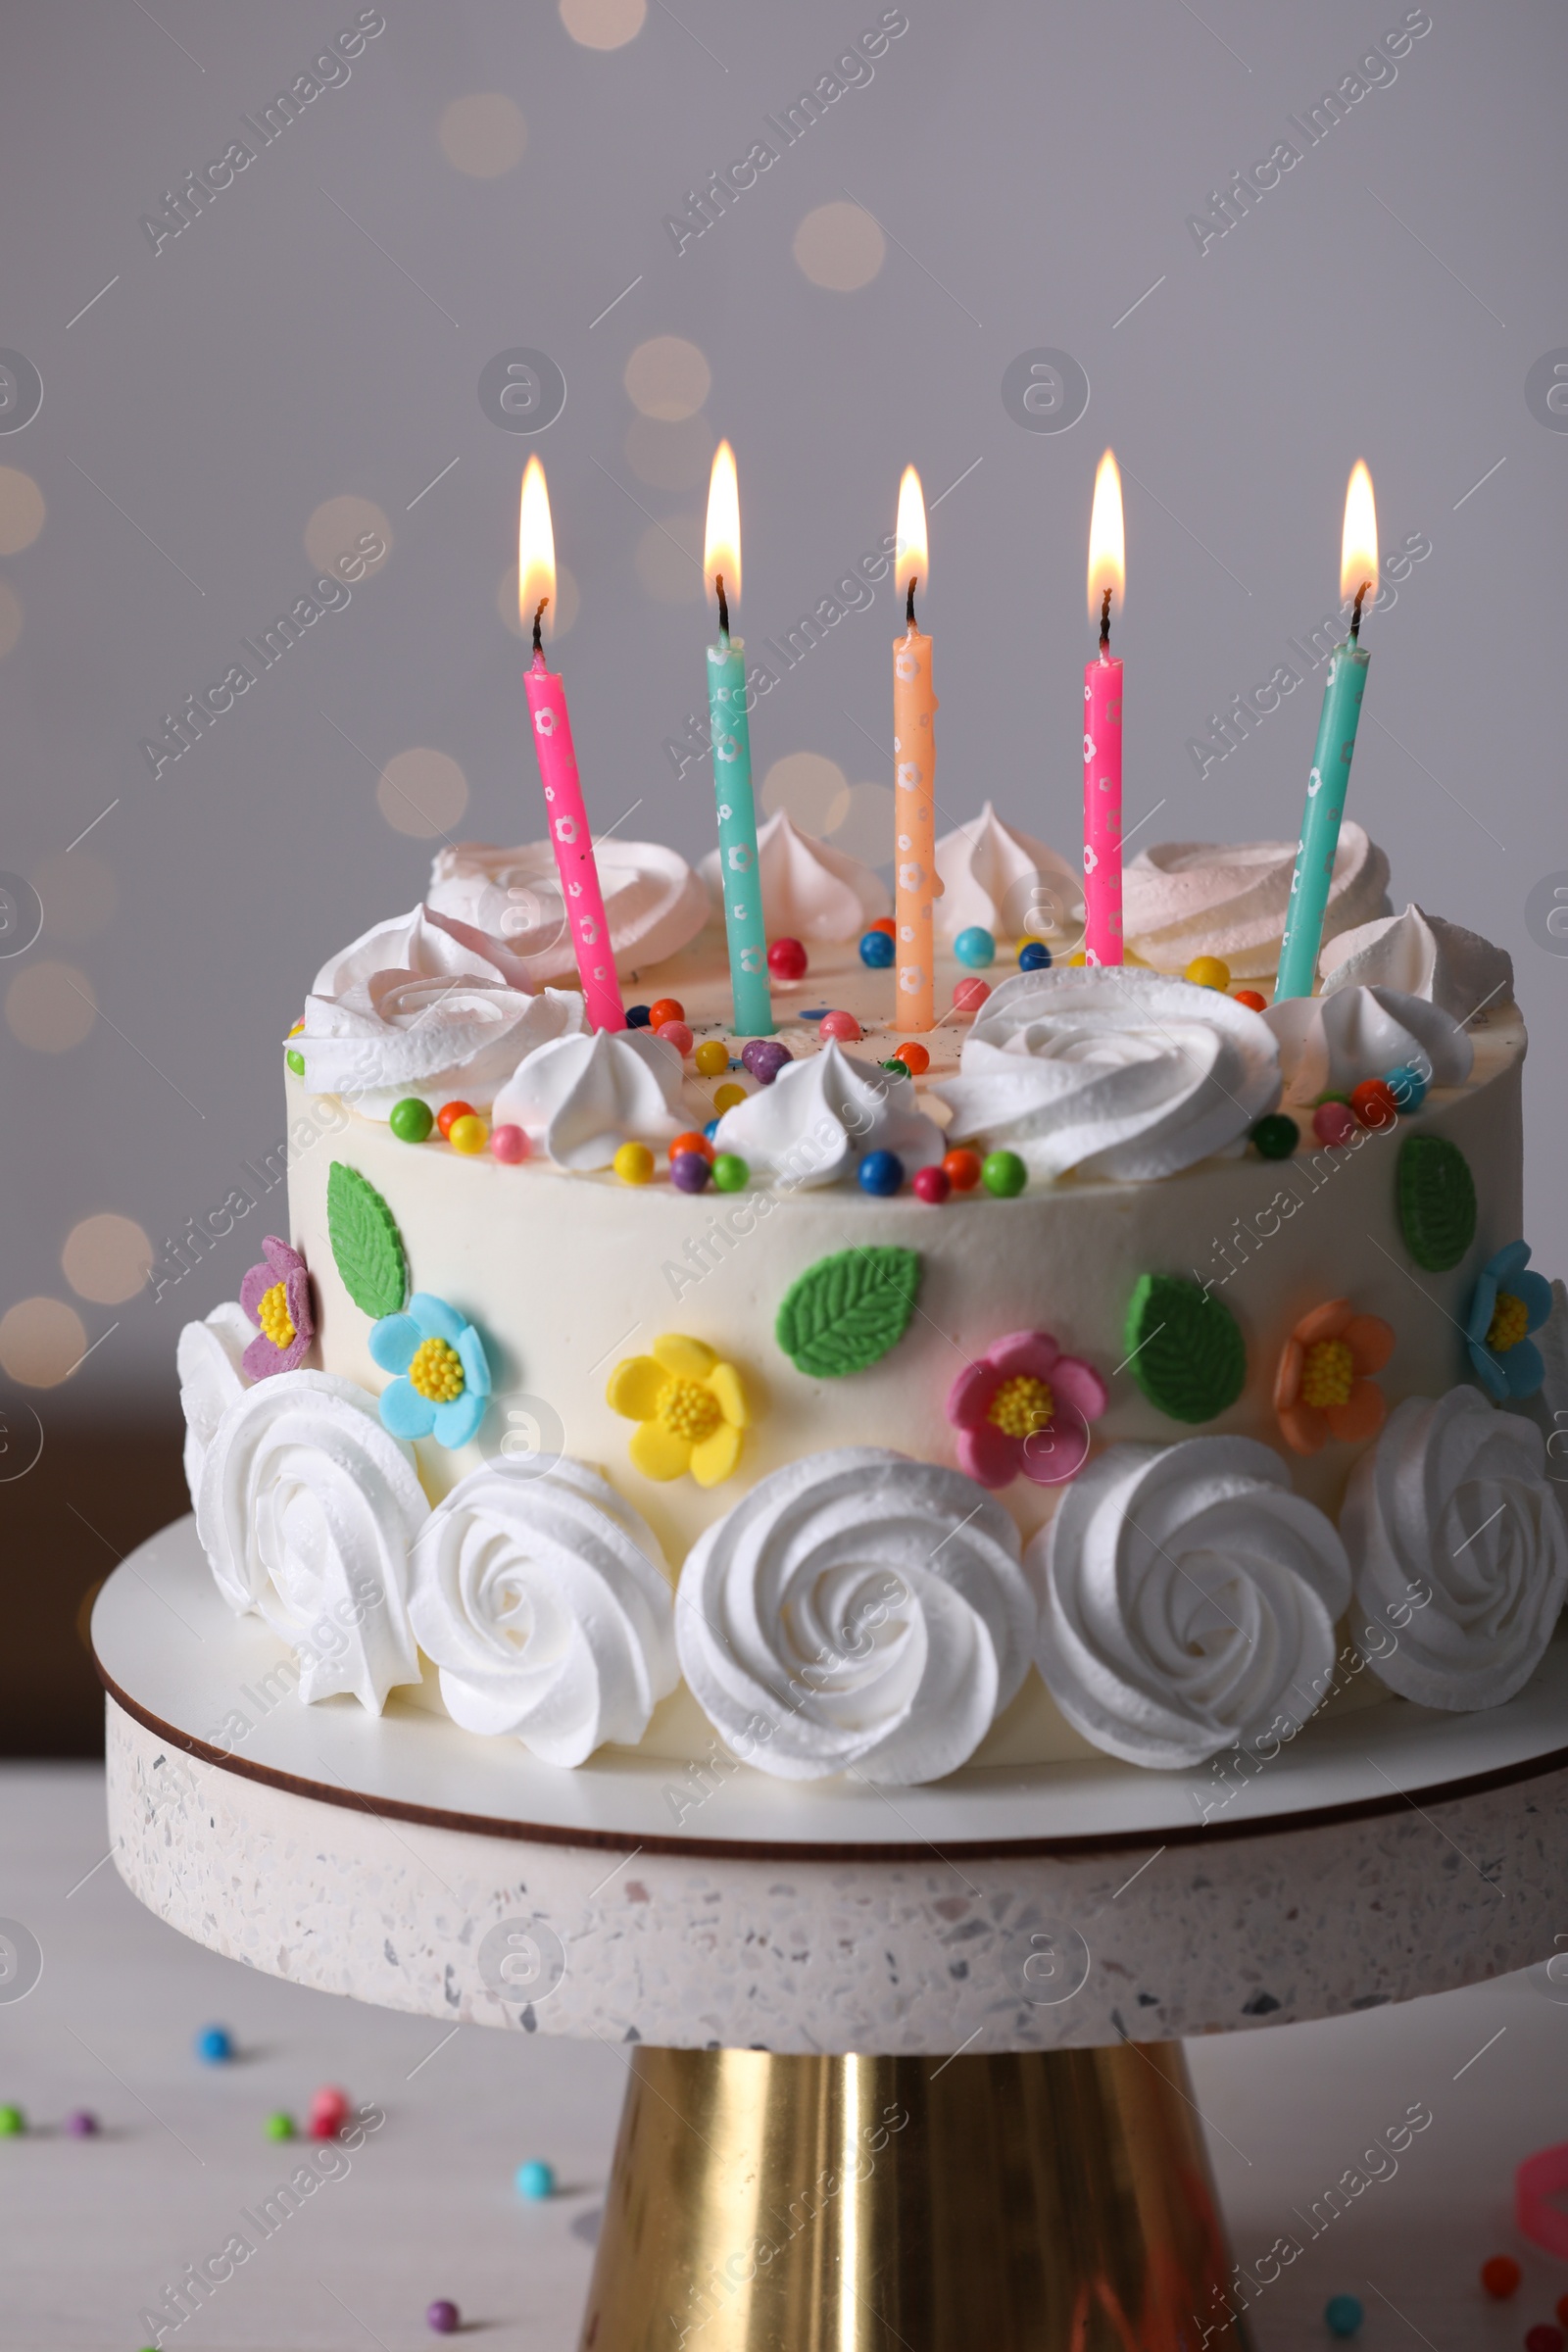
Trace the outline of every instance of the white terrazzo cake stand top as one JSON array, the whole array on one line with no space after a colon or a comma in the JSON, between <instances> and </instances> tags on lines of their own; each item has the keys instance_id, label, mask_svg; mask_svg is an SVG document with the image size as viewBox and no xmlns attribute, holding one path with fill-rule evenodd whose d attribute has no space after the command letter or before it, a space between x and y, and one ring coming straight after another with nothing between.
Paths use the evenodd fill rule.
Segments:
<instances>
[{"instance_id":1,"label":"white terrazzo cake stand top","mask_svg":"<svg viewBox=\"0 0 1568 2352\"><path fill-rule=\"evenodd\" d=\"M905 2055L1064 2048L1161 2040L1367 2008L1525 1967L1552 1950L1568 1819L1568 1643L1559 1638L1525 1692L1487 1714L1445 1717L1399 1702L1316 1722L1229 1798L1213 1771L1151 1774L1110 1761L965 1771L933 1788L882 1790L855 1780L790 1787L746 1770L608 1751L576 1773L542 1766L514 1740L480 1740L396 1696L378 1721L345 1698L306 1708L293 1697L284 1649L259 1621L229 1615L185 1520L139 1548L106 1584L93 1613L93 1645L107 1690L109 1809L116 1863L131 1890L168 1923L211 1948L292 1982L455 2022L662 2045ZM238 1713L251 1728L223 1745L217 1730Z\"/></svg>"}]
</instances>

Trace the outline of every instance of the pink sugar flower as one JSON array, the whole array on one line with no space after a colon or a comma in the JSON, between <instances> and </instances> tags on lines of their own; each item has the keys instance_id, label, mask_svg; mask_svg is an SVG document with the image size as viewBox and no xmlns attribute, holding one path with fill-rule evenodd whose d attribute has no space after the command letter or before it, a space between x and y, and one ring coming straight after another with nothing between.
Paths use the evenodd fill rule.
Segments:
<instances>
[{"instance_id":1,"label":"pink sugar flower","mask_svg":"<svg viewBox=\"0 0 1568 2352\"><path fill-rule=\"evenodd\" d=\"M301 1367L314 1342L315 1324L305 1257L279 1238L268 1236L263 1241L265 1262L249 1268L241 1284L240 1304L250 1320L258 1326L258 1336L245 1348L241 1366L253 1382Z\"/></svg>"},{"instance_id":2,"label":"pink sugar flower","mask_svg":"<svg viewBox=\"0 0 1568 2352\"><path fill-rule=\"evenodd\" d=\"M1089 1424L1105 1411L1108 1392L1100 1376L1083 1360L1061 1353L1051 1334L1035 1331L1005 1335L958 1376L947 1398L947 1416L959 1432L957 1446L960 1465L971 1478L988 1489L1001 1489L1020 1475L1043 1487L1067 1482L1083 1467L1089 1451Z\"/></svg>"}]
</instances>

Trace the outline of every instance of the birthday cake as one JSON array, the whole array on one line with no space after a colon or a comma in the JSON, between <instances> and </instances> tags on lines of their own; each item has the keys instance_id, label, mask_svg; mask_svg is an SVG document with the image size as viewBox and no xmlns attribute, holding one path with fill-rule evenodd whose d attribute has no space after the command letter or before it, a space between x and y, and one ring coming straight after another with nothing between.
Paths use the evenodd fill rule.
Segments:
<instances>
[{"instance_id":1,"label":"birthday cake","mask_svg":"<svg viewBox=\"0 0 1568 2352\"><path fill-rule=\"evenodd\" d=\"M327 958L287 1040L289 1233L265 1239L239 1295L182 1332L178 1356L196 1527L220 1592L294 1653L299 1700L435 1712L564 1769L714 1753L777 1778L906 1783L1100 1753L1159 1770L1294 1740L1318 1709L1402 1700L1452 1711L1501 1703L1541 1661L1568 1588L1568 1544L1547 1446L1564 1385L1563 1301L1522 1240L1521 1025L1508 956L1461 926L1389 900L1385 857L1351 822L1339 840L1315 994L1270 1004L1296 845L1165 845L1127 861L1125 964L1085 967L1080 873L990 808L941 842L936 1027L913 1039L896 1017L888 894L875 872L776 816L759 840L775 1033L738 1039L716 884L657 844L607 844L599 872L627 1028L590 1027L549 847L446 849L418 905Z\"/></svg>"}]
</instances>

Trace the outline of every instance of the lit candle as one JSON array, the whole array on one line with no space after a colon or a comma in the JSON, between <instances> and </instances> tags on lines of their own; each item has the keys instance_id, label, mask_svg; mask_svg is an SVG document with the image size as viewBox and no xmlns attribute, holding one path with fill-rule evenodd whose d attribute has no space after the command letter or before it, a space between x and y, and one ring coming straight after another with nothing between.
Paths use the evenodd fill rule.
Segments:
<instances>
[{"instance_id":1,"label":"lit candle","mask_svg":"<svg viewBox=\"0 0 1568 2352\"><path fill-rule=\"evenodd\" d=\"M730 634L729 604L741 591L741 558L736 466L729 444L722 440L712 462L705 542L704 579L718 601L718 639L707 649L710 733L717 810L720 877L731 973L733 1029L740 1036L766 1036L773 1032L750 748L743 640Z\"/></svg>"},{"instance_id":2,"label":"lit candle","mask_svg":"<svg viewBox=\"0 0 1568 2352\"><path fill-rule=\"evenodd\" d=\"M933 720L939 705L932 686L932 639L915 626L915 587L927 585L929 566L926 515L919 476L911 465L902 476L896 521L895 579L906 587L906 631L894 644L897 1024L916 1034L934 1027L934 902L944 891L936 866L934 782L936 759Z\"/></svg>"},{"instance_id":3,"label":"lit candle","mask_svg":"<svg viewBox=\"0 0 1568 2352\"><path fill-rule=\"evenodd\" d=\"M552 842L590 1024L596 1029L620 1030L627 1024L615 975L610 933L577 767L563 678L547 667L542 649L542 627L556 594L554 540L545 476L537 456L530 457L523 476L518 532L519 611L525 628L531 619L533 658L524 677Z\"/></svg>"},{"instance_id":4,"label":"lit candle","mask_svg":"<svg viewBox=\"0 0 1568 2352\"><path fill-rule=\"evenodd\" d=\"M1378 576L1377 531L1372 481L1365 464L1358 459L1348 480L1342 539L1341 601L1354 598L1348 637L1336 647L1330 660L1282 943L1274 1001L1312 995L1369 656L1358 645L1362 599Z\"/></svg>"},{"instance_id":5,"label":"lit candle","mask_svg":"<svg viewBox=\"0 0 1568 2352\"><path fill-rule=\"evenodd\" d=\"M1122 736L1123 663L1108 653L1111 599L1124 600L1124 528L1119 471L1108 448L1100 462L1094 490L1089 548L1088 588L1090 613L1099 617L1099 648L1084 672L1084 858L1086 924L1084 957L1087 965L1120 965L1123 960L1122 899Z\"/></svg>"}]
</instances>

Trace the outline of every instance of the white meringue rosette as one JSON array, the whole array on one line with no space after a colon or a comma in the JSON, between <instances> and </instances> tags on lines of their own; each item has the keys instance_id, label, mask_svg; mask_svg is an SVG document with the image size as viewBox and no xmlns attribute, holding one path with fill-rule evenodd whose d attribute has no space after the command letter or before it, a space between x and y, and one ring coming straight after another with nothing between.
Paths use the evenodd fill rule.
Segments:
<instances>
[{"instance_id":1,"label":"white meringue rosette","mask_svg":"<svg viewBox=\"0 0 1568 2352\"><path fill-rule=\"evenodd\" d=\"M317 973L311 995L332 999L388 971L427 978L479 978L497 980L524 995L533 993L525 966L505 942L466 922L444 914L421 903L407 913L381 921L332 957Z\"/></svg>"},{"instance_id":2,"label":"white meringue rosette","mask_svg":"<svg viewBox=\"0 0 1568 2352\"><path fill-rule=\"evenodd\" d=\"M196 1502L197 1530L220 1592L235 1614L256 1613L300 1656L298 1694L307 1703L346 1692L379 1715L390 1688L421 1679L407 1612L409 1549L429 1509L409 1447L383 1431L375 1398L345 1378L300 1369L255 1383L225 1412L207 1448Z\"/></svg>"},{"instance_id":3,"label":"white meringue rosette","mask_svg":"<svg viewBox=\"0 0 1568 2352\"><path fill-rule=\"evenodd\" d=\"M1495 1008L1513 999L1514 979L1511 957L1481 935L1423 910L1412 903L1399 914L1356 926L1325 942L1318 956L1323 995L1358 986L1375 986L1432 1002L1462 1024L1483 1008Z\"/></svg>"},{"instance_id":4,"label":"white meringue rosette","mask_svg":"<svg viewBox=\"0 0 1568 2352\"><path fill-rule=\"evenodd\" d=\"M979 816L937 840L936 864L944 889L939 914L943 931L950 940L968 927L980 927L990 932L1005 952L1017 938L1030 937L1058 950L1081 939L1084 925L1083 872L1045 843L1004 822L988 799Z\"/></svg>"},{"instance_id":5,"label":"white meringue rosette","mask_svg":"<svg viewBox=\"0 0 1568 2352\"><path fill-rule=\"evenodd\" d=\"M1432 1708L1464 1712L1502 1704L1523 1687L1544 1655L1568 1591L1568 1538L1556 1491L1546 1478L1543 1433L1523 1416L1497 1411L1476 1389L1460 1385L1437 1400L1409 1397L1393 1410L1374 1449L1363 1455L1352 1471L1340 1522L1355 1582L1351 1636L1379 1678L1401 1696Z\"/></svg>"},{"instance_id":6,"label":"white meringue rosette","mask_svg":"<svg viewBox=\"0 0 1568 2352\"><path fill-rule=\"evenodd\" d=\"M682 1102L683 1060L674 1047L646 1029L617 1032L598 1031L563 1037L540 1047L522 1061L494 1098L494 1123L514 1124L525 1132L532 1148L562 1167L581 1172L610 1166L620 1145L630 1140L667 1142L690 1124Z\"/></svg>"},{"instance_id":7,"label":"white meringue rosette","mask_svg":"<svg viewBox=\"0 0 1568 2352\"><path fill-rule=\"evenodd\" d=\"M522 966L532 986L574 974L577 967L554 848L548 840L506 848L472 841L444 847L434 857L427 902L431 908L500 940ZM650 964L670 957L694 939L709 919L708 896L698 876L679 854L663 845L610 838L595 850L612 955L622 968Z\"/></svg>"},{"instance_id":8,"label":"white meringue rosette","mask_svg":"<svg viewBox=\"0 0 1568 2352\"><path fill-rule=\"evenodd\" d=\"M872 868L819 837L802 832L784 810L763 821L757 838L765 928L770 938L792 937L805 942L839 942L858 939L869 924L892 913L892 900L885 884ZM714 919L723 919L723 898L718 852L704 858L699 870L709 891Z\"/></svg>"},{"instance_id":9,"label":"white meringue rosette","mask_svg":"<svg viewBox=\"0 0 1568 2352\"><path fill-rule=\"evenodd\" d=\"M1278 1042L1287 1102L1307 1104L1326 1092L1348 1093L1356 1084L1401 1066L1412 1066L1432 1087L1461 1086L1471 1075L1475 1049L1454 1018L1434 1002L1379 986L1348 986L1328 995L1282 1000L1258 1016Z\"/></svg>"},{"instance_id":10,"label":"white meringue rosette","mask_svg":"<svg viewBox=\"0 0 1568 2352\"><path fill-rule=\"evenodd\" d=\"M186 1429L181 1459L193 1508L196 1504L204 1461L224 1413L251 1386L240 1359L257 1332L237 1300L222 1300L204 1320L191 1320L182 1327L176 1347L176 1369L180 1385L179 1399Z\"/></svg>"},{"instance_id":11,"label":"white meringue rosette","mask_svg":"<svg viewBox=\"0 0 1568 2352\"><path fill-rule=\"evenodd\" d=\"M999 986L983 1006L961 1048L958 1074L929 1088L952 1110L952 1136L1016 1152L1035 1178L1054 1179L1072 1171L1121 1182L1163 1178L1213 1154L1240 1150L1252 1124L1277 1105L1281 1083L1276 1043L1259 1015L1216 991L1132 968L1056 967L1018 974Z\"/></svg>"},{"instance_id":12,"label":"white meringue rosette","mask_svg":"<svg viewBox=\"0 0 1568 2352\"><path fill-rule=\"evenodd\" d=\"M1293 1492L1282 1457L1256 1440L1200 1436L1166 1447L1122 1444L1096 1457L1067 1489L1054 1520L1031 1542L1025 1563L1045 1588L1037 1664L1062 1714L1096 1746L1130 1763L1158 1770L1194 1767L1229 1745L1292 1734L1316 1708L1332 1678L1336 1621L1350 1593L1345 1546L1325 1514Z\"/></svg>"},{"instance_id":13,"label":"white meringue rosette","mask_svg":"<svg viewBox=\"0 0 1568 2352\"><path fill-rule=\"evenodd\" d=\"M765 1177L781 1188L809 1190L831 1185L851 1174L859 1159L873 1151L893 1151L908 1172L940 1161L947 1147L941 1126L918 1107L913 1083L846 1054L834 1039L817 1053L783 1065L776 1079L722 1114L714 1141L716 1151L743 1156L754 1177Z\"/></svg>"},{"instance_id":14,"label":"white meringue rosette","mask_svg":"<svg viewBox=\"0 0 1568 2352\"><path fill-rule=\"evenodd\" d=\"M676 1639L684 1677L708 1718L733 1751L766 1775L811 1781L848 1770L878 1784L908 1785L939 1779L964 1763L1024 1681L1035 1637L1038 1607L1020 1567L1017 1529L1004 1507L961 1473L874 1447L852 1447L800 1459L769 1475L698 1540L687 1558L676 1594Z\"/></svg>"},{"instance_id":15,"label":"white meringue rosette","mask_svg":"<svg viewBox=\"0 0 1568 2352\"><path fill-rule=\"evenodd\" d=\"M413 1092L444 1101L461 1095L474 1109L488 1109L498 1090L527 1055L546 1042L582 1033L585 1015L581 995L548 988L540 995L524 995L500 980L479 975L437 977L386 970L331 999L309 997L305 1008L305 1028L289 1041L305 1062L305 1084L311 1093L344 1096L365 1117L386 1121L396 1102Z\"/></svg>"},{"instance_id":16,"label":"white meringue rosette","mask_svg":"<svg viewBox=\"0 0 1568 2352\"><path fill-rule=\"evenodd\" d=\"M430 1514L413 1546L410 1617L416 1639L438 1669L442 1699L455 1723L475 1734L514 1737L550 1765L576 1767L607 1741L635 1746L647 1730L655 1705L677 1686L671 1593L657 1539L639 1514L588 1466L564 1458L531 1475L498 1461L469 1472Z\"/></svg>"},{"instance_id":17,"label":"white meringue rosette","mask_svg":"<svg viewBox=\"0 0 1568 2352\"><path fill-rule=\"evenodd\" d=\"M1241 844L1168 843L1138 852L1124 866L1123 924L1126 952L1158 970L1180 974L1200 955L1224 959L1234 979L1272 978L1276 973L1298 851L1296 842L1257 842ZM1348 819L1342 823L1323 931L1325 939L1388 913L1389 860L1360 825Z\"/></svg>"}]
</instances>

